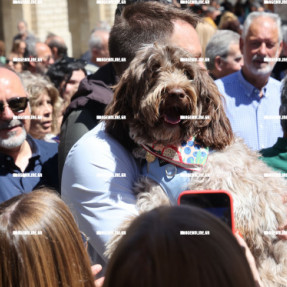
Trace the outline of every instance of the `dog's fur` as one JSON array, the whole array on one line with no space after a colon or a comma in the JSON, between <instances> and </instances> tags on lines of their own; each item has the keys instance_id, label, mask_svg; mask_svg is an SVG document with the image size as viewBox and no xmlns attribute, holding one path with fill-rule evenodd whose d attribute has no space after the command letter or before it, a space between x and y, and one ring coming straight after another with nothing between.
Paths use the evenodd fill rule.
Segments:
<instances>
[{"instance_id":1,"label":"dog's fur","mask_svg":"<svg viewBox=\"0 0 287 287\"><path fill-rule=\"evenodd\" d=\"M189 190L222 189L231 192L234 200L234 208L236 228L241 232L255 258L264 286L277 287L287 286L287 242L280 240L274 235L265 235L263 231L273 231L287 224L286 208L283 202L283 198L286 193L286 181L280 178L264 177L265 173L274 173L271 169L258 159L258 154L252 151L239 139L234 139L230 124L224 112L222 98L216 86L207 73L196 64L191 62L181 62L179 58L189 58L189 54L183 50L168 46L148 46L138 53L136 57L124 74L115 89L114 101L107 107L106 115L126 115L126 121L106 121L106 130L120 141L126 148L131 149L138 155L143 151L138 145L143 144L150 145L154 143L179 145L183 141L194 135L201 145L212 148L215 152L211 153L201 173L203 177L191 177ZM169 200L161 187L151 180L146 178L141 178L136 184L137 204L140 214L160 205L170 205ZM175 118L179 115L209 115L210 119L200 120L182 120L177 124L166 123L166 118ZM107 247L107 254L111 255L120 237L114 237ZM125 230L130 223L131 218L121 225L121 230Z\"/></svg>"}]
</instances>

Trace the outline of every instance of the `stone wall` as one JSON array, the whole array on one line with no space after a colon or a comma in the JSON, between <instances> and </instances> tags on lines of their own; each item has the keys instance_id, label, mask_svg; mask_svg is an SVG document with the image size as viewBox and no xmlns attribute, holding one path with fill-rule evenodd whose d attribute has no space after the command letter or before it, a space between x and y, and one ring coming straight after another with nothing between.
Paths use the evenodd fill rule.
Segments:
<instances>
[{"instance_id":1,"label":"stone wall","mask_svg":"<svg viewBox=\"0 0 287 287\"><path fill-rule=\"evenodd\" d=\"M42 0L42 4L13 4L12 0L0 0L0 39L3 39L6 45L6 51L10 52L13 36L17 35L17 22L22 19L27 21L29 29L42 41L44 41L49 31L63 37L68 47L68 52L70 56L78 57L88 49L88 42L92 29L101 21L105 21L112 25L113 23L116 5L102 4L97 4L97 0Z\"/></svg>"},{"instance_id":2,"label":"stone wall","mask_svg":"<svg viewBox=\"0 0 287 287\"><path fill-rule=\"evenodd\" d=\"M75 57L78 57L86 51L88 50L88 43L91 32L94 28L100 21L105 21L112 26L114 20L114 16L116 5L98 4L97 5L96 0L82 0L80 4L79 4L78 0L69 0L68 3L69 25L70 31L72 31L72 44Z\"/></svg>"},{"instance_id":3,"label":"stone wall","mask_svg":"<svg viewBox=\"0 0 287 287\"><path fill-rule=\"evenodd\" d=\"M21 5L16 5L12 4L12 1L2 0L1 0L0 5L1 3L0 12L0 24L2 32L3 38L0 38L2 40L5 42L6 50L6 55L10 53L11 50L13 37L17 34L17 22L21 19L23 19L23 13Z\"/></svg>"}]
</instances>

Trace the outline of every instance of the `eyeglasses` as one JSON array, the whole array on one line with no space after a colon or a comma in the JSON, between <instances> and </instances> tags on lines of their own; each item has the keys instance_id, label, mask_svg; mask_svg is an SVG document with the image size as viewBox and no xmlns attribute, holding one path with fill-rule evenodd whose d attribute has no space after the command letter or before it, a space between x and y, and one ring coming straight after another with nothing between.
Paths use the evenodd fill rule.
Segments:
<instances>
[{"instance_id":1,"label":"eyeglasses","mask_svg":"<svg viewBox=\"0 0 287 287\"><path fill-rule=\"evenodd\" d=\"M8 100L7 99L7 104L4 104L3 101L0 101L0 111L1 113L4 112L5 107L8 106L13 112L14 113L19 113L24 111L27 107L27 106L29 99L26 97L14 97L16 98L12 98Z\"/></svg>"}]
</instances>

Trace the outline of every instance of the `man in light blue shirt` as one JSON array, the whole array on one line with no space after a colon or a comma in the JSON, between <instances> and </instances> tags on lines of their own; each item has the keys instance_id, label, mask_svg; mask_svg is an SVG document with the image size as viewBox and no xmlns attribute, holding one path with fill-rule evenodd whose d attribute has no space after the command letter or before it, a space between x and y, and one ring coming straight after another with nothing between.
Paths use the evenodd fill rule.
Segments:
<instances>
[{"instance_id":1,"label":"man in light blue shirt","mask_svg":"<svg viewBox=\"0 0 287 287\"><path fill-rule=\"evenodd\" d=\"M67 156L62 175L62 197L71 209L79 224L79 228L89 236L89 252L93 262L105 266L107 259L104 255L105 245L111 236L119 232L119 227L125 219L137 214L136 203L136 197L133 191L133 186L139 177L139 165L128 150L119 142L106 132L103 123L99 125L82 137L72 148ZM111 32L110 40L115 36L120 35L117 43L114 48L129 54L125 57L131 61L136 51L131 51L139 48L144 44L150 44L156 42L166 44L172 44L188 51L195 57L201 57L201 46L195 29L197 18L185 11L164 4L153 2L142 2L127 6L128 12L120 14ZM124 72L123 65L129 63L119 63L115 67L119 75ZM124 49L125 45L131 49ZM122 54L117 55L122 58ZM122 35L126 35L124 39Z\"/></svg>"},{"instance_id":2,"label":"man in light blue shirt","mask_svg":"<svg viewBox=\"0 0 287 287\"><path fill-rule=\"evenodd\" d=\"M244 25L240 46L244 59L244 65L241 70L216 81L219 90L226 100L226 112L235 134L243 138L248 146L254 150L270 147L276 142L277 138L282 136L282 131L278 114L280 103L280 82L270 77L273 68L277 57L279 57L282 47L281 22L279 16L275 14L262 12L252 12L247 18Z\"/></svg>"},{"instance_id":3,"label":"man in light blue shirt","mask_svg":"<svg viewBox=\"0 0 287 287\"><path fill-rule=\"evenodd\" d=\"M136 198L132 191L134 182L139 178L139 167L132 154L125 149L119 142L105 132L104 124L101 123L92 130L84 135L73 147L67 156L63 172L62 181L62 198L67 203L75 217L81 231L84 231L89 237L89 253L94 263L105 265L105 259L103 255L105 249L105 245L108 240L114 233L118 232L117 228L124 219L137 214L136 205Z\"/></svg>"}]
</instances>

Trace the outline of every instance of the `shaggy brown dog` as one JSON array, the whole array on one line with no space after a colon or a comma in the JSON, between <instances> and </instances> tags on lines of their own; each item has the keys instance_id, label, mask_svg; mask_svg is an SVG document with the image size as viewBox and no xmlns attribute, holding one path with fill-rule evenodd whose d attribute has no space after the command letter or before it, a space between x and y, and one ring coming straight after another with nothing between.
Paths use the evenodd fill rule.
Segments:
<instances>
[{"instance_id":1,"label":"shaggy brown dog","mask_svg":"<svg viewBox=\"0 0 287 287\"><path fill-rule=\"evenodd\" d=\"M115 90L114 100L107 109L106 115L126 115L126 121L106 121L106 129L128 149L133 151L135 155L144 157L146 151L140 145L151 145L155 143L165 145L180 145L182 141L186 141L193 135L202 146L211 148L214 152L209 155L207 162L201 171L190 173L195 176L190 178L189 189L197 190L212 189L222 189L230 191L233 195L236 227L243 235L255 258L264 286L287 286L287 242L278 239L275 234L267 234L266 231L274 231L287 223L286 209L283 203L283 197L286 193L286 183L284 179L265 176L273 171L258 159L258 154L248 149L246 145L239 139L234 139L230 124L224 112L222 98L214 83L204 70L194 63L181 61L180 58L189 58L190 54L180 49L167 46L163 47L154 45L147 47L139 52L129 67L125 72ZM150 179L143 177L136 183L137 205L140 213L147 211L157 206L170 204L169 200L161 187ZM209 116L207 120L180 120L181 115ZM110 256L120 238L115 237L108 246L107 252ZM120 229L125 230L130 221L126 221Z\"/></svg>"},{"instance_id":2,"label":"shaggy brown dog","mask_svg":"<svg viewBox=\"0 0 287 287\"><path fill-rule=\"evenodd\" d=\"M232 142L233 136L230 124L224 112L221 97L213 81L196 63L180 61L180 58L187 58L191 55L182 50L168 47L154 47L145 49L138 53L136 58L125 72L115 90L114 99L106 111L106 115L126 115L126 121L107 121L106 130L129 149L136 144L151 144L155 142L178 145L184 140L188 140L192 136L196 136L197 141L203 145L217 150L221 150ZM209 119L198 121L184 120L176 124L171 124L167 121L178 121L181 115L192 115L208 116Z\"/></svg>"}]
</instances>

